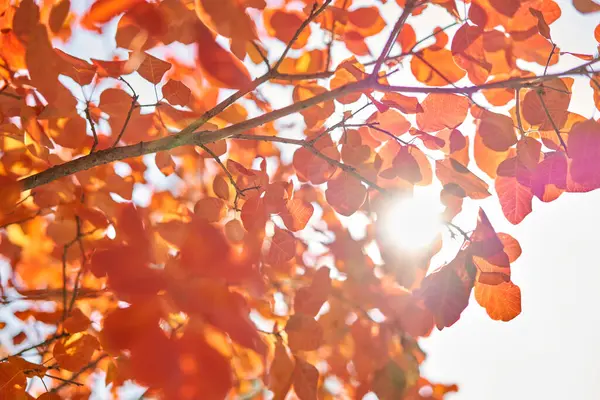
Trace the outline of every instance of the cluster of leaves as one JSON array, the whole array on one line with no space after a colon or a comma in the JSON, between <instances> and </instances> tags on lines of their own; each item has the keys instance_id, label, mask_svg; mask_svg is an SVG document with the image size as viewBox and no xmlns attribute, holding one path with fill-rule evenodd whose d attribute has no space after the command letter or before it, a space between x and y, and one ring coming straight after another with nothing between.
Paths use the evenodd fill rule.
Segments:
<instances>
[{"instance_id":1,"label":"cluster of leaves","mask_svg":"<svg viewBox=\"0 0 600 400\"><path fill-rule=\"evenodd\" d=\"M292 391L302 400L375 394L382 399L440 399L457 387L431 383L418 371L424 356L417 339L456 323L472 295L493 319L509 321L521 313L521 289L511 281L510 266L522 253L518 242L508 234L496 232L482 209L475 230L469 234L453 223L466 199L479 200L496 194L507 219L517 225L532 211L533 197L549 203L565 192L585 192L600 188L600 123L570 111L574 76L590 83L596 108L600 110L600 83L592 68L599 56L561 51L552 40L550 25L562 15L559 5L551 0L398 0L393 4L354 5L352 0L195 0L97 0L79 12L72 1L0 0L0 253L11 266L1 285L3 301L24 307L13 314L24 330L12 335L14 347L0 363L0 392L3 398L84 398L90 394L94 374L102 373L114 394L130 379L161 398L186 399L260 398L269 390L280 400ZM409 196L415 186L439 185L444 224L464 241L454 260L428 274L431 259L443 245L441 238L417 253L400 252L381 236L376 218L397 195ZM71 43L94 36L116 43L112 60L83 57ZM152 188L158 169L165 176L178 177L168 190L153 190L134 206L134 188ZM445 28L417 26L414 17L436 10L456 21ZM345 217L361 212L370 220L363 238L351 236ZM591 0L572 1L579 13L599 13L600 6ZM42 327L48 333L40 343L27 340L29 329ZM377 244L384 264L373 262L365 247ZM155 98L146 99L132 80L152 86ZM560 70L562 58L579 59L579 67ZM397 18L389 24L382 15L382 6L395 10ZM543 73L535 75L518 61L536 64ZM399 75L415 80L415 86L398 86ZM297 138L279 133L297 131Z\"/></svg>"}]
</instances>

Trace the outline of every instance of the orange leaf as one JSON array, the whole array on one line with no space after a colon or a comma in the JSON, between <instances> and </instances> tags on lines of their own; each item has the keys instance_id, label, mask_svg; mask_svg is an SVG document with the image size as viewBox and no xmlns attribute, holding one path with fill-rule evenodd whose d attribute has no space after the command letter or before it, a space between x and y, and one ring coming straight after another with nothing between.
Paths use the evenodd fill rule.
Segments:
<instances>
[{"instance_id":1,"label":"orange leaf","mask_svg":"<svg viewBox=\"0 0 600 400\"><path fill-rule=\"evenodd\" d=\"M477 116L477 132L485 146L496 152L504 152L517 143L517 139L512 119L507 116L491 112L484 110L481 114Z\"/></svg>"},{"instance_id":2,"label":"orange leaf","mask_svg":"<svg viewBox=\"0 0 600 400\"><path fill-rule=\"evenodd\" d=\"M269 35L278 39L287 45L295 35L301 24L303 23L304 17L301 13L294 11L268 8L263 13L265 27ZM292 49L300 49L306 46L311 33L310 25L303 30L292 45Z\"/></svg>"},{"instance_id":3,"label":"orange leaf","mask_svg":"<svg viewBox=\"0 0 600 400\"><path fill-rule=\"evenodd\" d=\"M225 234L228 240L233 243L237 243L242 242L245 236L245 231L243 225L240 220L236 219L232 219L225 224L224 229Z\"/></svg>"},{"instance_id":4,"label":"orange leaf","mask_svg":"<svg viewBox=\"0 0 600 400\"><path fill-rule=\"evenodd\" d=\"M53 355L61 368L71 371L76 372L83 368L87 364L89 363L95 351L99 348L99 344L96 338L87 334L77 333L67 338L57 341L54 346Z\"/></svg>"},{"instance_id":5,"label":"orange leaf","mask_svg":"<svg viewBox=\"0 0 600 400\"><path fill-rule=\"evenodd\" d=\"M491 195L488 190L488 185L457 161L451 158L446 158L446 159L436 161L436 174L444 186L451 183L458 184L465 192L465 194L473 199L482 199Z\"/></svg>"},{"instance_id":6,"label":"orange leaf","mask_svg":"<svg viewBox=\"0 0 600 400\"><path fill-rule=\"evenodd\" d=\"M143 78L152 83L156 85L156 84L160 83L165 73L171 68L171 64L155 57L148 53L144 53L145 57L144 60L138 68L137 71Z\"/></svg>"},{"instance_id":7,"label":"orange leaf","mask_svg":"<svg viewBox=\"0 0 600 400\"><path fill-rule=\"evenodd\" d=\"M522 250L519 243L515 238L510 235L506 233L498 233L498 237L499 237L503 244L503 251L507 254L509 258L509 262L511 263L515 261L521 256Z\"/></svg>"},{"instance_id":8,"label":"orange leaf","mask_svg":"<svg viewBox=\"0 0 600 400\"><path fill-rule=\"evenodd\" d=\"M417 124L420 130L427 132L432 132L439 131L445 128L453 129L462 124L467 114L469 107L469 100L465 97L452 94L438 94L434 93L428 95L421 104L423 112L417 114Z\"/></svg>"},{"instance_id":9,"label":"orange leaf","mask_svg":"<svg viewBox=\"0 0 600 400\"><path fill-rule=\"evenodd\" d=\"M541 96L543 103L541 102L538 93L538 89L529 90L524 97L521 108L523 118L532 125L539 126L543 130L549 130L554 128L553 122L559 129L564 126L568 119L569 113L567 110L571 100L571 87L573 83L573 78L564 78L562 79L556 79L544 82ZM546 109L550 115L550 119L547 115Z\"/></svg>"},{"instance_id":10,"label":"orange leaf","mask_svg":"<svg viewBox=\"0 0 600 400\"><path fill-rule=\"evenodd\" d=\"M62 0L53 6L50 12L49 21L49 26L52 32L56 34L60 31L68 15L70 8L71 3L70 0Z\"/></svg>"},{"instance_id":11,"label":"orange leaf","mask_svg":"<svg viewBox=\"0 0 600 400\"><path fill-rule=\"evenodd\" d=\"M229 184L222 175L216 175L213 181L213 190L216 195L220 198L226 201L230 198L230 193Z\"/></svg>"},{"instance_id":12,"label":"orange leaf","mask_svg":"<svg viewBox=\"0 0 600 400\"><path fill-rule=\"evenodd\" d=\"M300 313L296 313L290 317L285 327L285 330L288 336L288 345L292 351L310 351L318 349L321 345L323 340L323 330L320 324L315 321L314 318L308 315Z\"/></svg>"},{"instance_id":13,"label":"orange leaf","mask_svg":"<svg viewBox=\"0 0 600 400\"><path fill-rule=\"evenodd\" d=\"M299 231L305 228L308 222L312 216L315 208L311 204L299 199L291 199L286 202L285 211L279 214L288 229L293 232Z\"/></svg>"},{"instance_id":14,"label":"orange leaf","mask_svg":"<svg viewBox=\"0 0 600 400\"><path fill-rule=\"evenodd\" d=\"M137 4L142 2L145 0L99 0L95 2L83 17L81 22L83 27L92 30L98 30L97 26L105 23L109 21L113 18L131 8Z\"/></svg>"},{"instance_id":15,"label":"orange leaf","mask_svg":"<svg viewBox=\"0 0 600 400\"><path fill-rule=\"evenodd\" d=\"M291 232L275 227L275 232L273 238L272 236L270 247L265 259L267 263L274 266L282 264L290 260L295 256L296 248L296 239Z\"/></svg>"},{"instance_id":16,"label":"orange leaf","mask_svg":"<svg viewBox=\"0 0 600 400\"><path fill-rule=\"evenodd\" d=\"M408 24L404 24L404 25L396 40L400 45L403 53L409 52L416 44L416 34L413 27Z\"/></svg>"},{"instance_id":17,"label":"orange leaf","mask_svg":"<svg viewBox=\"0 0 600 400\"><path fill-rule=\"evenodd\" d=\"M11 211L15 208L16 204L19 200L21 195L21 190L22 184L14 179L11 179L5 176L0 176L0 215L7 213Z\"/></svg>"},{"instance_id":18,"label":"orange leaf","mask_svg":"<svg viewBox=\"0 0 600 400\"><path fill-rule=\"evenodd\" d=\"M533 194L530 188L520 183L516 177L509 177L499 176L496 180L495 187L502 209L508 221L514 224L520 223L532 210L532 202Z\"/></svg>"},{"instance_id":19,"label":"orange leaf","mask_svg":"<svg viewBox=\"0 0 600 400\"><path fill-rule=\"evenodd\" d=\"M196 40L198 44L197 61L205 76L211 83L220 88L241 89L249 86L251 82L250 76L245 66L233 55L218 44L210 31L202 24L197 24L196 31Z\"/></svg>"},{"instance_id":20,"label":"orange leaf","mask_svg":"<svg viewBox=\"0 0 600 400\"><path fill-rule=\"evenodd\" d=\"M191 99L191 90L184 84L182 82L171 79L162 87L162 91L163 95L171 104L176 105L185 106L189 104Z\"/></svg>"},{"instance_id":21,"label":"orange leaf","mask_svg":"<svg viewBox=\"0 0 600 400\"><path fill-rule=\"evenodd\" d=\"M454 61L451 52L446 49L433 49L427 48L414 55L411 60L411 71L417 80L429 86L444 86L455 83L465 76L465 71L457 66Z\"/></svg>"},{"instance_id":22,"label":"orange leaf","mask_svg":"<svg viewBox=\"0 0 600 400\"><path fill-rule=\"evenodd\" d=\"M351 25L348 29L356 30L361 36L366 37L374 36L380 32L386 27L386 23L381 17L379 8L375 6L365 7L355 9L348 13L348 20Z\"/></svg>"},{"instance_id":23,"label":"orange leaf","mask_svg":"<svg viewBox=\"0 0 600 400\"><path fill-rule=\"evenodd\" d=\"M399 93L390 92L385 94L381 100L382 103L386 105L397 109L404 113L413 114L420 113L424 111L422 107L417 98L405 96Z\"/></svg>"},{"instance_id":24,"label":"orange leaf","mask_svg":"<svg viewBox=\"0 0 600 400\"><path fill-rule=\"evenodd\" d=\"M475 286L475 298L480 305L485 308L490 317L495 320L509 321L513 319L521 313L521 292L519 287L511 282L504 282L498 285L486 285L478 282Z\"/></svg>"},{"instance_id":25,"label":"orange leaf","mask_svg":"<svg viewBox=\"0 0 600 400\"><path fill-rule=\"evenodd\" d=\"M292 376L294 372L294 363L288 354L283 344L278 340L275 344L274 358L269 370L268 385L269 389L273 392L275 400L283 400L286 396L292 384Z\"/></svg>"},{"instance_id":26,"label":"orange leaf","mask_svg":"<svg viewBox=\"0 0 600 400\"><path fill-rule=\"evenodd\" d=\"M9 361L0 363L0 394L3 398L10 399L26 399L27 397L25 390L27 383L27 378L18 366Z\"/></svg>"}]
</instances>

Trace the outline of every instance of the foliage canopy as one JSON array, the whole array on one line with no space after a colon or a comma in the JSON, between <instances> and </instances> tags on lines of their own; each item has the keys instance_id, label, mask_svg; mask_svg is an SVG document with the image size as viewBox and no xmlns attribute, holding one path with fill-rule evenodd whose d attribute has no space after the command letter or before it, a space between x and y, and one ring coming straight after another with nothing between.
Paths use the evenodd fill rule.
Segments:
<instances>
[{"instance_id":1,"label":"foliage canopy","mask_svg":"<svg viewBox=\"0 0 600 400\"><path fill-rule=\"evenodd\" d=\"M482 208L470 233L453 222L465 203L496 196L507 220L518 225L532 210L535 198L549 203L565 192L587 192L600 187L600 122L570 111L575 81L591 87L588 101L600 110L600 81L593 69L599 54L578 54L555 45L552 23L561 18L562 8L553 0L407 0L362 2L355 0L99 0L89 3L66 0L5 0L0 2L0 253L8 262L0 287L12 324L3 326L14 345L0 364L1 398L30 399L86 398L95 386L90 376L100 373L114 394L130 379L147 390L147 395L170 399L262 398L269 390L277 400L292 392L300 399L361 398L370 391L382 399L440 399L457 386L431 383L418 370L425 356L417 340L458 321L472 294L493 320L509 321L521 313L521 291L511 280L511 264L522 254L518 241L495 230ZM451 234L417 250L402 248L382 226L387 206L412 194L416 186L439 188L442 223ZM460 242L455 259L430 272L431 259L449 241ZM110 44L111 60L81 57L81 48L103 41ZM600 5L592 0L573 0L571 6L581 14L600 13ZM369 220L360 238L348 230L356 214ZM441 13L455 22L443 27L422 17ZM600 25L593 34L600 42Z\"/></svg>"}]
</instances>

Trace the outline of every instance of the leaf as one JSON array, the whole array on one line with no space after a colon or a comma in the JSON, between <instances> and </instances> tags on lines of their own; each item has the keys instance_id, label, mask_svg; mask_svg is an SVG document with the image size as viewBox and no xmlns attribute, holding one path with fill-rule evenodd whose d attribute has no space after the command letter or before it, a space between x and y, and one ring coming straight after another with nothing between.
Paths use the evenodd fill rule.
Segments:
<instances>
[{"instance_id":1,"label":"leaf","mask_svg":"<svg viewBox=\"0 0 600 400\"><path fill-rule=\"evenodd\" d=\"M458 67L454 61L451 52L446 49L438 49L426 48L413 56L410 63L412 72L415 78L420 82L424 83L429 86L444 86L455 83L465 76L465 71Z\"/></svg>"},{"instance_id":2,"label":"leaf","mask_svg":"<svg viewBox=\"0 0 600 400\"><path fill-rule=\"evenodd\" d=\"M300 400L317 400L317 387L319 379L319 371L312 365L300 358L296 356L296 362L293 374L293 379L294 391Z\"/></svg>"},{"instance_id":3,"label":"leaf","mask_svg":"<svg viewBox=\"0 0 600 400\"><path fill-rule=\"evenodd\" d=\"M436 174L444 186L451 183L456 184L464 190L466 195L474 199L482 199L491 195L488 190L488 185L457 161L451 158L446 158L446 159L436 161Z\"/></svg>"},{"instance_id":4,"label":"leaf","mask_svg":"<svg viewBox=\"0 0 600 400\"><path fill-rule=\"evenodd\" d=\"M533 16L537 19L538 23L537 22L538 30L541 35L550 40L551 40L550 31L550 29L544 18L544 17L543 13L538 10L535 9L530 7L529 10Z\"/></svg>"},{"instance_id":5,"label":"leaf","mask_svg":"<svg viewBox=\"0 0 600 400\"><path fill-rule=\"evenodd\" d=\"M569 151L569 155L572 159L569 171L571 177L575 182L592 187L599 187L600 183L600 165L597 163L600 156L600 123L593 120L588 120L574 125L569 134L567 147Z\"/></svg>"},{"instance_id":6,"label":"leaf","mask_svg":"<svg viewBox=\"0 0 600 400\"><path fill-rule=\"evenodd\" d=\"M477 132L481 138L484 145L496 152L504 152L517 143L517 139L512 119L507 116L487 111L483 111L477 121Z\"/></svg>"},{"instance_id":7,"label":"leaf","mask_svg":"<svg viewBox=\"0 0 600 400\"><path fill-rule=\"evenodd\" d=\"M568 109L571 99L571 87L573 83L573 78L564 78L546 81L540 89L533 89L528 91L524 97L521 108L523 118L532 125L537 126L544 130L552 130L555 124L559 129L563 127L567 121L569 116ZM538 90L542 92L538 96ZM551 115L547 116L546 111ZM543 102L540 99L540 95Z\"/></svg>"},{"instance_id":8,"label":"leaf","mask_svg":"<svg viewBox=\"0 0 600 400\"><path fill-rule=\"evenodd\" d=\"M423 112L417 114L417 124L420 130L427 132L434 132L439 131L445 128L453 129L462 124L467 114L469 107L469 100L465 97L452 94L437 94L429 94L421 104Z\"/></svg>"},{"instance_id":9,"label":"leaf","mask_svg":"<svg viewBox=\"0 0 600 400\"><path fill-rule=\"evenodd\" d=\"M221 88L234 89L248 88L251 82L250 76L244 65L235 57L229 52L224 49L216 42L214 37L208 29L202 24L198 24L196 28L196 41L198 45L197 58L197 62L208 80L214 85Z\"/></svg>"},{"instance_id":10,"label":"leaf","mask_svg":"<svg viewBox=\"0 0 600 400\"><path fill-rule=\"evenodd\" d=\"M413 184L422 180L422 175L417 161L414 157L409 151L408 146L401 146L400 150L396 156L393 161L393 166L397 176Z\"/></svg>"},{"instance_id":11,"label":"leaf","mask_svg":"<svg viewBox=\"0 0 600 400\"><path fill-rule=\"evenodd\" d=\"M402 52L406 53L410 51L416 44L416 34L413 27L409 24L404 24L396 40L400 45L402 49Z\"/></svg>"},{"instance_id":12,"label":"leaf","mask_svg":"<svg viewBox=\"0 0 600 400\"><path fill-rule=\"evenodd\" d=\"M585 14L592 13L600 11L600 4L595 3L593 0L573 0L573 5L578 12Z\"/></svg>"},{"instance_id":13,"label":"leaf","mask_svg":"<svg viewBox=\"0 0 600 400\"><path fill-rule=\"evenodd\" d=\"M52 32L56 34L60 31L69 13L70 8L71 4L70 0L62 0L53 6L50 12L49 21L49 26Z\"/></svg>"},{"instance_id":14,"label":"leaf","mask_svg":"<svg viewBox=\"0 0 600 400\"><path fill-rule=\"evenodd\" d=\"M289 10L268 8L263 12L263 16L265 27L269 35L278 39L286 45L291 42L304 20L304 16L299 12ZM305 47L311 34L310 24L300 33L292 45L292 49L300 49Z\"/></svg>"},{"instance_id":15,"label":"leaf","mask_svg":"<svg viewBox=\"0 0 600 400\"><path fill-rule=\"evenodd\" d=\"M54 344L53 355L60 367L69 371L76 372L82 369L85 365L89 363L94 353L99 347L97 339L90 335L86 334L78 333L67 338L59 340Z\"/></svg>"},{"instance_id":16,"label":"leaf","mask_svg":"<svg viewBox=\"0 0 600 400\"><path fill-rule=\"evenodd\" d=\"M485 308L489 316L495 320L509 321L513 319L521 313L521 292L519 287L511 282L505 282L498 285L487 285L480 283L475 284L475 298L480 305Z\"/></svg>"},{"instance_id":17,"label":"leaf","mask_svg":"<svg viewBox=\"0 0 600 400\"><path fill-rule=\"evenodd\" d=\"M212 197L207 197L200 200L195 204L194 209L194 213L199 217L204 219L209 222L219 222L225 215L225 205L224 201L218 198Z\"/></svg>"},{"instance_id":18,"label":"leaf","mask_svg":"<svg viewBox=\"0 0 600 400\"><path fill-rule=\"evenodd\" d=\"M325 193L327 201L333 208L338 213L345 216L349 216L353 214L361 207L365 200L367 192L366 188L362 184L358 179L345 172L338 175L335 179L328 181Z\"/></svg>"},{"instance_id":19,"label":"leaf","mask_svg":"<svg viewBox=\"0 0 600 400\"><path fill-rule=\"evenodd\" d=\"M63 323L63 327L67 332L72 334L85 331L90 327L91 322L89 318L83 314L83 312L78 308L74 308L71 312L69 316Z\"/></svg>"},{"instance_id":20,"label":"leaf","mask_svg":"<svg viewBox=\"0 0 600 400\"><path fill-rule=\"evenodd\" d=\"M299 199L292 199L287 201L285 207L287 208L280 215L288 229L293 232L299 231L304 229L314 213L314 208L311 204Z\"/></svg>"},{"instance_id":21,"label":"leaf","mask_svg":"<svg viewBox=\"0 0 600 400\"><path fill-rule=\"evenodd\" d=\"M38 23L40 18L40 10L33 0L24 0L19 5L14 14L13 21L13 30L15 34L21 41L26 42L28 41L29 36Z\"/></svg>"},{"instance_id":22,"label":"leaf","mask_svg":"<svg viewBox=\"0 0 600 400\"><path fill-rule=\"evenodd\" d=\"M137 71L143 78L152 83L156 85L156 84L160 83L165 73L171 68L171 64L155 57L148 53L144 53L145 57L144 60L138 68Z\"/></svg>"},{"instance_id":23,"label":"leaf","mask_svg":"<svg viewBox=\"0 0 600 400\"><path fill-rule=\"evenodd\" d=\"M404 113L410 114L414 114L423 112L424 110L417 98L405 96L399 93L390 92L385 94L381 100L384 105L395 108Z\"/></svg>"},{"instance_id":24,"label":"leaf","mask_svg":"<svg viewBox=\"0 0 600 400\"><path fill-rule=\"evenodd\" d=\"M532 202L533 194L530 188L527 187L520 183L516 177L509 177L499 176L496 180L495 187L504 214L509 222L516 224L520 223L532 210Z\"/></svg>"},{"instance_id":25,"label":"leaf","mask_svg":"<svg viewBox=\"0 0 600 400\"><path fill-rule=\"evenodd\" d=\"M27 383L27 379L23 372L15 365L12 362L8 361L0 363L0 393L3 397L17 399L26 397L25 391Z\"/></svg>"},{"instance_id":26,"label":"leaf","mask_svg":"<svg viewBox=\"0 0 600 400\"><path fill-rule=\"evenodd\" d=\"M522 250L519 243L515 238L510 235L506 233L498 233L498 237L499 237L503 244L503 251L507 254L509 258L509 262L511 263L515 261L521 256Z\"/></svg>"},{"instance_id":27,"label":"leaf","mask_svg":"<svg viewBox=\"0 0 600 400\"><path fill-rule=\"evenodd\" d=\"M294 309L296 313L301 313L315 317L329 296L332 286L332 281L330 277L330 270L326 267L321 267L314 275L310 286L301 288L297 290L294 300Z\"/></svg>"},{"instance_id":28,"label":"leaf","mask_svg":"<svg viewBox=\"0 0 600 400\"><path fill-rule=\"evenodd\" d=\"M347 29L354 30L364 37L368 37L376 35L384 29L386 25L386 23L381 16L379 7L374 6L369 7L363 7L354 9L348 13L348 21L351 25Z\"/></svg>"},{"instance_id":29,"label":"leaf","mask_svg":"<svg viewBox=\"0 0 600 400\"><path fill-rule=\"evenodd\" d=\"M271 265L280 265L290 260L295 256L296 250L296 240L291 232L275 227L275 232L272 238L268 253L265 258L265 262Z\"/></svg>"},{"instance_id":30,"label":"leaf","mask_svg":"<svg viewBox=\"0 0 600 400\"><path fill-rule=\"evenodd\" d=\"M191 100L191 90L184 84L182 82L171 79L162 87L162 91L163 95L168 102L175 105L185 106L189 104Z\"/></svg>"},{"instance_id":31,"label":"leaf","mask_svg":"<svg viewBox=\"0 0 600 400\"><path fill-rule=\"evenodd\" d=\"M466 256L462 251L451 263L444 266L425 277L420 287L415 295L423 300L426 307L433 313L437 327L441 330L454 324L459 319L462 312L467 306L474 281L470 276L466 267Z\"/></svg>"},{"instance_id":32,"label":"leaf","mask_svg":"<svg viewBox=\"0 0 600 400\"><path fill-rule=\"evenodd\" d=\"M274 393L274 400L284 400L292 384L295 365L291 358L289 356L283 344L278 340L275 344L274 358L269 370L268 383L268 388Z\"/></svg>"},{"instance_id":33,"label":"leaf","mask_svg":"<svg viewBox=\"0 0 600 400\"><path fill-rule=\"evenodd\" d=\"M83 17L81 21L83 27L92 30L98 30L98 25L101 25L109 21L115 17L131 8L137 4L142 2L144 0L99 0L94 3Z\"/></svg>"},{"instance_id":34,"label":"leaf","mask_svg":"<svg viewBox=\"0 0 600 400\"><path fill-rule=\"evenodd\" d=\"M318 349L321 345L323 341L323 330L320 324L315 321L314 318L308 315L300 313L296 313L289 318L286 324L285 330L288 336L288 345L293 352L302 351L310 351Z\"/></svg>"}]
</instances>

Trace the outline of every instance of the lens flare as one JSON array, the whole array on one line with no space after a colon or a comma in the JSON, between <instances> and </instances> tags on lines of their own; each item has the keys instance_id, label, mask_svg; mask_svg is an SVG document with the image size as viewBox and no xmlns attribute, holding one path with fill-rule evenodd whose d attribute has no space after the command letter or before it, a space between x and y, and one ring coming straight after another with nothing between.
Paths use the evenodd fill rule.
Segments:
<instances>
[{"instance_id":1,"label":"lens flare","mask_svg":"<svg viewBox=\"0 0 600 400\"><path fill-rule=\"evenodd\" d=\"M412 196L414 197L404 198L390 203L386 209L378 216L378 224L381 228L381 236L386 242L407 250L418 250L432 243L432 242L440 232L442 227L441 214L443 207L435 197L429 196Z\"/></svg>"}]
</instances>

